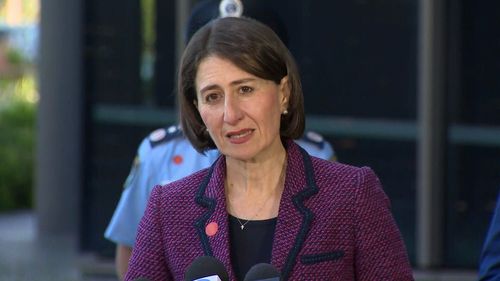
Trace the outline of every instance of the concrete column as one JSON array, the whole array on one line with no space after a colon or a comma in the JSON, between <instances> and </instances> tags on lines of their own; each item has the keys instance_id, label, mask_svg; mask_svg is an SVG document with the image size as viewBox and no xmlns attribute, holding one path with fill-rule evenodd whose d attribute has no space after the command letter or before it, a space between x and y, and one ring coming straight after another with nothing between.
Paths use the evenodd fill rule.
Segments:
<instances>
[{"instance_id":1,"label":"concrete column","mask_svg":"<svg viewBox=\"0 0 500 281\"><path fill-rule=\"evenodd\" d=\"M418 136L417 209L417 267L424 269L440 266L442 260L444 211L443 200L446 167L445 166L447 128L446 123L446 55L446 11L445 0L420 0L419 25L418 98L418 118L419 132Z\"/></svg>"},{"instance_id":2,"label":"concrete column","mask_svg":"<svg viewBox=\"0 0 500 281\"><path fill-rule=\"evenodd\" d=\"M176 42L175 46L176 60L176 67L180 60L185 46L185 34L184 29L190 14L191 9L192 5L192 0L176 0L175 4L176 10L176 28L175 26L176 32Z\"/></svg>"},{"instance_id":3,"label":"concrete column","mask_svg":"<svg viewBox=\"0 0 500 281\"><path fill-rule=\"evenodd\" d=\"M37 229L40 238L62 235L78 235L80 198L82 179L83 106L82 69L82 21L83 11L80 0L42 0L41 5L40 45L39 62L39 81L40 97L37 120L37 144L35 208L38 222Z\"/></svg>"}]
</instances>

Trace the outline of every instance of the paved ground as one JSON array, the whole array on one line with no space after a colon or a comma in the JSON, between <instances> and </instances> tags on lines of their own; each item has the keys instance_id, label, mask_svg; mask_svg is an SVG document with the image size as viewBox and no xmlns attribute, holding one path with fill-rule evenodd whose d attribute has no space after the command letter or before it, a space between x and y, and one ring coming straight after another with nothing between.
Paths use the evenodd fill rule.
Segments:
<instances>
[{"instance_id":1,"label":"paved ground","mask_svg":"<svg viewBox=\"0 0 500 281\"><path fill-rule=\"evenodd\" d=\"M41 241L37 240L35 230L35 217L32 212L22 211L23 212L5 213L0 213L0 281L95 281L115 281L116 279L110 274L100 274L98 271L92 270L85 271L81 269L89 268L88 264L93 264L87 262L82 264L83 259L77 255L75 239L70 237L54 237L45 241ZM93 263L94 267L98 268L97 264Z\"/></svg>"},{"instance_id":2,"label":"paved ground","mask_svg":"<svg viewBox=\"0 0 500 281\"><path fill-rule=\"evenodd\" d=\"M113 265L111 261L100 260L91 256L84 256L76 252L76 242L74 238L68 237L55 237L47 241L40 241L36 238L35 227L35 217L32 212L23 211L11 213L0 213L0 281L117 281L113 273ZM451 271L429 272L415 271L416 281L472 281L477 279L475 271Z\"/></svg>"}]
</instances>

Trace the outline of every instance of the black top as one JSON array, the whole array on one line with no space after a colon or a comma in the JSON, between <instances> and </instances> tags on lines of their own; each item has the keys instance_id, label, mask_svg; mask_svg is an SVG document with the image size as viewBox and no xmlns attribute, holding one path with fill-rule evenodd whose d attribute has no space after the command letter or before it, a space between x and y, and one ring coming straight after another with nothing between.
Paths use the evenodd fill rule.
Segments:
<instances>
[{"instance_id":1,"label":"black top","mask_svg":"<svg viewBox=\"0 0 500 281\"><path fill-rule=\"evenodd\" d=\"M249 221L240 219L240 223L236 217L229 215L229 230L231 250L231 258L235 274L237 280L244 280L244 276L252 266L258 263L271 263L271 259L272 247L277 219L275 218L264 220L257 220ZM244 224L244 229L241 229L241 224Z\"/></svg>"}]
</instances>

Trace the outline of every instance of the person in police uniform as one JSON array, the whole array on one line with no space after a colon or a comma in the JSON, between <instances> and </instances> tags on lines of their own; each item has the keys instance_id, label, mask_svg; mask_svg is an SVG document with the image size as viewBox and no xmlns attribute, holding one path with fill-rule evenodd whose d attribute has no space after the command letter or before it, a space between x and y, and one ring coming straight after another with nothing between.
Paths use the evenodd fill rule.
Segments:
<instances>
[{"instance_id":1,"label":"person in police uniform","mask_svg":"<svg viewBox=\"0 0 500 281\"><path fill-rule=\"evenodd\" d=\"M143 215L152 188L158 184L163 185L179 179L211 165L220 154L217 150L208 151L205 155L198 153L184 136L181 129L176 125L156 130L143 140L140 145L129 175L126 179L121 197L105 233L106 238L117 244L115 260L117 274L121 281L125 275L135 240L139 222ZM199 2L194 8L188 23L186 37L190 38L198 28L217 16L241 16L242 12L246 16L252 17L271 26L286 45L287 39L286 29L272 11L263 10L254 5L244 5L248 8L243 12L243 7L241 2L237 0L226 0L220 1L220 6L218 0L208 0ZM295 141L310 154L319 158L336 161L336 156L332 147L322 136L309 130L301 139Z\"/></svg>"}]
</instances>

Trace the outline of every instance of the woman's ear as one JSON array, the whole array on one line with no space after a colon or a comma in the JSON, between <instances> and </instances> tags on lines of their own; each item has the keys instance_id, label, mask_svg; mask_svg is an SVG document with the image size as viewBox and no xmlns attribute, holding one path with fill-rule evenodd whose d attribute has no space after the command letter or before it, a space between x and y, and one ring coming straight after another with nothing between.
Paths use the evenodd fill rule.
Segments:
<instances>
[{"instance_id":1,"label":"woman's ear","mask_svg":"<svg viewBox=\"0 0 500 281\"><path fill-rule=\"evenodd\" d=\"M194 98L193 103L196 109L198 109L198 106L197 99L195 99Z\"/></svg>"},{"instance_id":2,"label":"woman's ear","mask_svg":"<svg viewBox=\"0 0 500 281\"><path fill-rule=\"evenodd\" d=\"M281 79L279 87L280 89L280 101L282 109L282 111L287 110L290 96L290 86L288 76L285 76Z\"/></svg>"}]
</instances>

